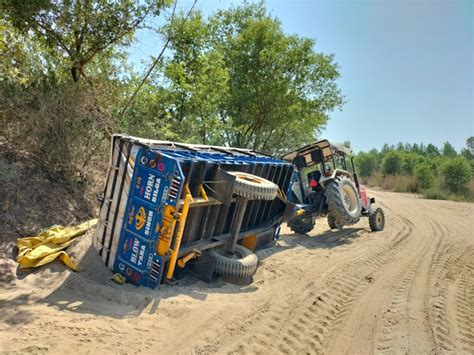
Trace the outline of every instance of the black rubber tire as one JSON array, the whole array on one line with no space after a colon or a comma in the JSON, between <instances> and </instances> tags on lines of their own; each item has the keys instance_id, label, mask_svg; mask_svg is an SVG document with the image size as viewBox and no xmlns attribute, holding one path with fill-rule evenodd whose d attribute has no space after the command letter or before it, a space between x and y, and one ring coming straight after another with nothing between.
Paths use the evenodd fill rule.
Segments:
<instances>
[{"instance_id":1,"label":"black rubber tire","mask_svg":"<svg viewBox=\"0 0 474 355\"><path fill-rule=\"evenodd\" d=\"M211 249L210 253L215 259L215 263L214 270L216 273L226 277L237 279L246 279L253 276L257 270L258 262L257 256L250 250L240 245L236 245L234 251L234 258L225 254L225 247Z\"/></svg>"},{"instance_id":2,"label":"black rubber tire","mask_svg":"<svg viewBox=\"0 0 474 355\"><path fill-rule=\"evenodd\" d=\"M327 221L329 226L331 230L339 230L343 228L343 226L339 224L338 223L335 218L334 218L332 214L328 214L327 217Z\"/></svg>"},{"instance_id":3,"label":"black rubber tire","mask_svg":"<svg viewBox=\"0 0 474 355\"><path fill-rule=\"evenodd\" d=\"M305 218L294 217L288 224L289 227L294 233L303 235L308 233L312 230L313 230L315 225L315 221L313 217L303 217Z\"/></svg>"},{"instance_id":4,"label":"black rubber tire","mask_svg":"<svg viewBox=\"0 0 474 355\"><path fill-rule=\"evenodd\" d=\"M369 216L369 224L371 231L375 232L377 231L381 231L384 229L385 223L385 216L382 208L378 207L380 208L372 209L371 210Z\"/></svg>"},{"instance_id":5,"label":"black rubber tire","mask_svg":"<svg viewBox=\"0 0 474 355\"><path fill-rule=\"evenodd\" d=\"M278 186L274 183L268 180L258 176L249 173L229 171L228 173L236 177L234 188L234 192L235 194L246 198L250 200L271 200L275 199L278 193Z\"/></svg>"},{"instance_id":6,"label":"black rubber tire","mask_svg":"<svg viewBox=\"0 0 474 355\"><path fill-rule=\"evenodd\" d=\"M360 220L361 212L361 203L357 189L354 183L346 176L336 176L333 181L326 187L326 198L330 214L334 217L338 225L342 226L355 224ZM351 194L353 207L352 209L349 209L344 202L345 198L348 194L347 193Z\"/></svg>"}]
</instances>

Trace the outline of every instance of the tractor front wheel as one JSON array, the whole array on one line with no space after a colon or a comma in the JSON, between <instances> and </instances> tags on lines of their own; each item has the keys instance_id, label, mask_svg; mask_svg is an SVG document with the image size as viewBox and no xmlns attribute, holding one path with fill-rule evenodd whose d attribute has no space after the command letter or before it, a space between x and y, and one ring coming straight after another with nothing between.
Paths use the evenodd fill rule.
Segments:
<instances>
[{"instance_id":1,"label":"tractor front wheel","mask_svg":"<svg viewBox=\"0 0 474 355\"><path fill-rule=\"evenodd\" d=\"M385 216L383 211L381 207L374 209L373 208L370 212L369 217L369 224L371 231L381 231L384 229L385 221Z\"/></svg>"},{"instance_id":2,"label":"tractor front wheel","mask_svg":"<svg viewBox=\"0 0 474 355\"><path fill-rule=\"evenodd\" d=\"M294 233L303 235L308 233L313 229L315 225L315 221L313 217L295 217L287 224Z\"/></svg>"}]
</instances>

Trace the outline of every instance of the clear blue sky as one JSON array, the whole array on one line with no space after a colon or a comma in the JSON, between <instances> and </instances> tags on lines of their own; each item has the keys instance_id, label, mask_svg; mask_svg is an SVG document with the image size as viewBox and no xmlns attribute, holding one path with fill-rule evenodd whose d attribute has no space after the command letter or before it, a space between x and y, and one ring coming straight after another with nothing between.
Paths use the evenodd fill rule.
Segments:
<instances>
[{"instance_id":1,"label":"clear blue sky","mask_svg":"<svg viewBox=\"0 0 474 355\"><path fill-rule=\"evenodd\" d=\"M340 67L341 77L339 85L347 101L342 110L332 113L324 137L337 141L350 140L355 150L367 150L373 147L380 149L384 143L395 144L399 142L433 143L439 146L448 140L458 149L463 147L467 136L474 136L474 1L371 0L351 1L317 0L311 1L267 0L266 5L273 15L279 18L285 31L316 40L315 51L335 54L335 59ZM161 49L156 35L142 32L138 34L131 58L136 63L150 55L156 55ZM240 2L221 0L198 0L197 8L208 14ZM179 6L185 9L191 5L191 0L178 0Z\"/></svg>"}]
</instances>

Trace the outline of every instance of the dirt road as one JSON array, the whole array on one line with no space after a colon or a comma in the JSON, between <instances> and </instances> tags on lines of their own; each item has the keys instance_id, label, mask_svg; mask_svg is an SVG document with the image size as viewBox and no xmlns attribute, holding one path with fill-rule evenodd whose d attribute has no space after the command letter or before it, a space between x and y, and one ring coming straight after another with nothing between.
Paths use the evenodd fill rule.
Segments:
<instances>
[{"instance_id":1,"label":"dirt road","mask_svg":"<svg viewBox=\"0 0 474 355\"><path fill-rule=\"evenodd\" d=\"M90 237L84 237L73 251L74 256L81 259L82 273L71 273L59 264L28 274L16 274L16 263L9 261L8 266L14 277L8 288L0 294L0 351L14 351L96 353L98 349L104 353L175 353L328 353L332 354L403 353L474 353L474 204L417 199L414 195L370 191L385 210L387 219L385 232L370 233L365 219L356 225L338 232L331 232L323 219L309 237L293 235L286 228L277 246L258 253L261 263L252 283L247 285L232 285L221 280L212 284L206 284L189 277L176 287L165 286L157 291L117 285L108 280L110 274L104 270L93 250L89 249Z\"/></svg>"}]
</instances>

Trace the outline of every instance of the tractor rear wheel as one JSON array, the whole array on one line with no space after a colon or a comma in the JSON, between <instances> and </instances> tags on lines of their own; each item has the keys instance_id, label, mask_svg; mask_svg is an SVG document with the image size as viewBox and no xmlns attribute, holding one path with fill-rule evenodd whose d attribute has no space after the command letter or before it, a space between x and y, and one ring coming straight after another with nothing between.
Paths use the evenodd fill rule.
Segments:
<instances>
[{"instance_id":1,"label":"tractor rear wheel","mask_svg":"<svg viewBox=\"0 0 474 355\"><path fill-rule=\"evenodd\" d=\"M329 212L334 218L338 225L342 226L355 224L359 221L361 214L361 203L357 189L353 182L346 176L336 176L326 189L326 196Z\"/></svg>"},{"instance_id":2,"label":"tractor rear wheel","mask_svg":"<svg viewBox=\"0 0 474 355\"><path fill-rule=\"evenodd\" d=\"M226 254L225 248L215 248L210 250L210 254L215 257L215 264L214 269L217 274L235 279L246 279L254 275L257 269L258 259L254 253L248 249L240 245L235 245L233 255Z\"/></svg>"},{"instance_id":3,"label":"tractor rear wheel","mask_svg":"<svg viewBox=\"0 0 474 355\"><path fill-rule=\"evenodd\" d=\"M381 207L374 209L373 208L370 212L369 217L369 224L371 231L381 231L384 229L385 221L385 216L383 211Z\"/></svg>"},{"instance_id":4,"label":"tractor rear wheel","mask_svg":"<svg viewBox=\"0 0 474 355\"><path fill-rule=\"evenodd\" d=\"M295 217L287 224L294 233L303 235L308 233L313 229L315 225L315 221L313 217Z\"/></svg>"},{"instance_id":5,"label":"tractor rear wheel","mask_svg":"<svg viewBox=\"0 0 474 355\"><path fill-rule=\"evenodd\" d=\"M343 226L338 223L332 214L328 214L327 219L328 224L331 230L335 229L338 230L342 229Z\"/></svg>"}]
</instances>

